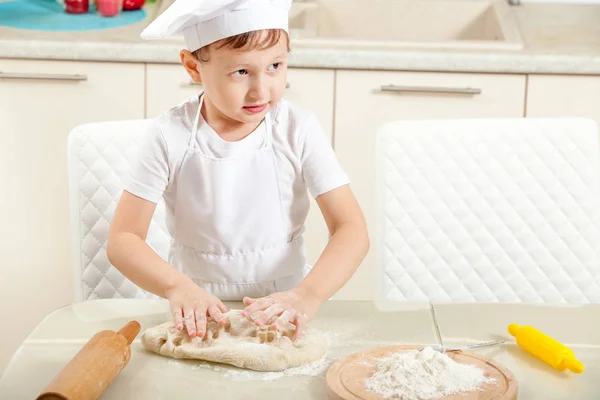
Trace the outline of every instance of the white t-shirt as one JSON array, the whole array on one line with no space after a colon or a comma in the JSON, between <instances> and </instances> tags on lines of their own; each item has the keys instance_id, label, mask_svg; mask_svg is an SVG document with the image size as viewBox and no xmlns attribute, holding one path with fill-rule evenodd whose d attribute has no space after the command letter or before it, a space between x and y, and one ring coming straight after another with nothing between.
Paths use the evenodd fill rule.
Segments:
<instances>
[{"instance_id":1,"label":"white t-shirt","mask_svg":"<svg viewBox=\"0 0 600 400\"><path fill-rule=\"evenodd\" d=\"M307 190L315 197L349 183L349 179L339 163L330 143L313 112L295 107L285 100L281 100L268 115L272 118L272 143L275 154L280 196L291 239L302 234L309 205ZM163 197L167 213L167 227L171 233L174 210L177 198L177 185L178 171L189 143L193 125L199 104L198 96L194 96L185 102L167 111L157 118L139 151L138 158L133 162L130 179L125 188L128 192L157 204ZM229 157L239 152L245 152L262 147L266 131L264 122L253 132L242 140L235 142L226 142L200 117L196 140L202 152L216 158Z\"/></svg>"}]
</instances>

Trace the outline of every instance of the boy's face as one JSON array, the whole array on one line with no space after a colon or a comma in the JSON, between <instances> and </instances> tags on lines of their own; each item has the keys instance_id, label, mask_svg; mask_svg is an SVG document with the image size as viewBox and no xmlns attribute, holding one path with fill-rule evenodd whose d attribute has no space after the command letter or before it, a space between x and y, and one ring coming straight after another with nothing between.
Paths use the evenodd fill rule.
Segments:
<instances>
[{"instance_id":1,"label":"boy's face","mask_svg":"<svg viewBox=\"0 0 600 400\"><path fill-rule=\"evenodd\" d=\"M221 48L211 48L208 54L206 62L196 62L197 78L203 84L206 98L207 107L214 106L223 119L228 120L233 123L244 123L253 124L261 122L266 114L281 98L285 92L288 52L287 35L281 35L279 42L274 46L266 49L254 50L236 50L225 47Z\"/></svg>"}]
</instances>

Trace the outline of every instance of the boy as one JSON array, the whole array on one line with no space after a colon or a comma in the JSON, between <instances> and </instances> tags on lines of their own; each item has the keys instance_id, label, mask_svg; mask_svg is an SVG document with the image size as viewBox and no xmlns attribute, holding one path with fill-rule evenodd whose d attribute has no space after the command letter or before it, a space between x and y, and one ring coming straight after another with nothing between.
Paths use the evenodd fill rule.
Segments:
<instances>
[{"instance_id":1,"label":"boy","mask_svg":"<svg viewBox=\"0 0 600 400\"><path fill-rule=\"evenodd\" d=\"M132 171L132 177L120 200L109 232L108 255L113 265L141 288L168 299L177 330L185 327L191 337L205 337L207 316L224 325L226 308L221 300L243 300L246 307L242 313L261 325L277 317L271 328L280 329L287 323L296 324L296 339L319 307L348 281L363 260L369 245L365 221L360 208L348 185L348 179L338 162L314 114L294 107L282 99L285 90L287 62L289 50L288 17L291 0L178 0L142 32L142 38L155 39L183 33L187 49L180 52L181 63L194 81L203 85L204 92L158 116ZM303 244L303 227L309 206L307 190L315 197L330 231L330 241L312 269L306 266ZM144 241L156 204L162 198L166 202L167 224L172 240L168 262L160 258Z\"/></svg>"}]
</instances>

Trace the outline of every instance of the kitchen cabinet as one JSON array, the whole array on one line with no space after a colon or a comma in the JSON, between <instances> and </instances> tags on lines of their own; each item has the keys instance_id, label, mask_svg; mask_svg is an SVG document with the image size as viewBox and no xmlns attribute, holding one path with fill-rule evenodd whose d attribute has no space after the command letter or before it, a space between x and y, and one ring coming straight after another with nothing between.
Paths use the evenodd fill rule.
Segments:
<instances>
[{"instance_id":1,"label":"kitchen cabinet","mask_svg":"<svg viewBox=\"0 0 600 400\"><path fill-rule=\"evenodd\" d=\"M368 225L372 245L369 254L353 278L334 298L346 300L369 300L376 296L377 271L376 198L376 137L378 128L384 123L394 120L452 118L509 117L522 117L524 113L526 79L524 75L398 72L358 71L338 71L336 83L335 123L334 141L336 152L351 181L351 186L363 209Z\"/></svg>"},{"instance_id":2,"label":"kitchen cabinet","mask_svg":"<svg viewBox=\"0 0 600 400\"><path fill-rule=\"evenodd\" d=\"M333 118L334 94L334 70L295 69L289 69L287 79L289 84L284 97L297 107L309 109L315 112L326 133L331 140ZM149 64L147 68L147 96L146 100L147 116L151 118L197 94L202 90L201 86L191 82L189 75L181 65ZM313 266L327 243L329 236L327 228L320 211L315 201L311 199L311 208L306 222L305 243L308 262Z\"/></svg>"},{"instance_id":3,"label":"kitchen cabinet","mask_svg":"<svg viewBox=\"0 0 600 400\"><path fill-rule=\"evenodd\" d=\"M1 268L0 291L4 304L0 308L3 342L0 351L0 372L18 345L43 316L57 308L71 303L73 299L73 277L70 248L68 184L67 171L67 138L71 129L79 124L105 120L144 118L144 64L99 63L19 60L0 60L0 240Z\"/></svg>"},{"instance_id":4,"label":"kitchen cabinet","mask_svg":"<svg viewBox=\"0 0 600 400\"><path fill-rule=\"evenodd\" d=\"M528 79L526 113L526 117L585 117L593 119L600 125L600 76L577 76L555 75L530 75Z\"/></svg>"}]
</instances>

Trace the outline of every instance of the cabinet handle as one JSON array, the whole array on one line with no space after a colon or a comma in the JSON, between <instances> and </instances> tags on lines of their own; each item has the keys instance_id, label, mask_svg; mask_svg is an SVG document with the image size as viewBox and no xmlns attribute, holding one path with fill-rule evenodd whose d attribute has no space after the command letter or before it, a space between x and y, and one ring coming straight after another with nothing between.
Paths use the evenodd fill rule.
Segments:
<instances>
[{"instance_id":1,"label":"cabinet handle","mask_svg":"<svg viewBox=\"0 0 600 400\"><path fill-rule=\"evenodd\" d=\"M190 85L194 86L193 85L201 86L203 85L190 80L189 82L189 86ZM291 86L289 82L286 82L286 86L284 87L289 88L291 87L289 86Z\"/></svg>"},{"instance_id":2,"label":"cabinet handle","mask_svg":"<svg viewBox=\"0 0 600 400\"><path fill-rule=\"evenodd\" d=\"M414 86L392 85L381 85L381 91L388 92L407 92L430 93L443 93L466 94L472 94L474 95L481 94L482 90L480 88L462 87L444 87Z\"/></svg>"},{"instance_id":3,"label":"cabinet handle","mask_svg":"<svg viewBox=\"0 0 600 400\"><path fill-rule=\"evenodd\" d=\"M43 80L66 81L87 81L88 77L86 75L76 74L48 74L26 73L15 73L1 72L0 70L0 79L15 79L38 80Z\"/></svg>"}]
</instances>

